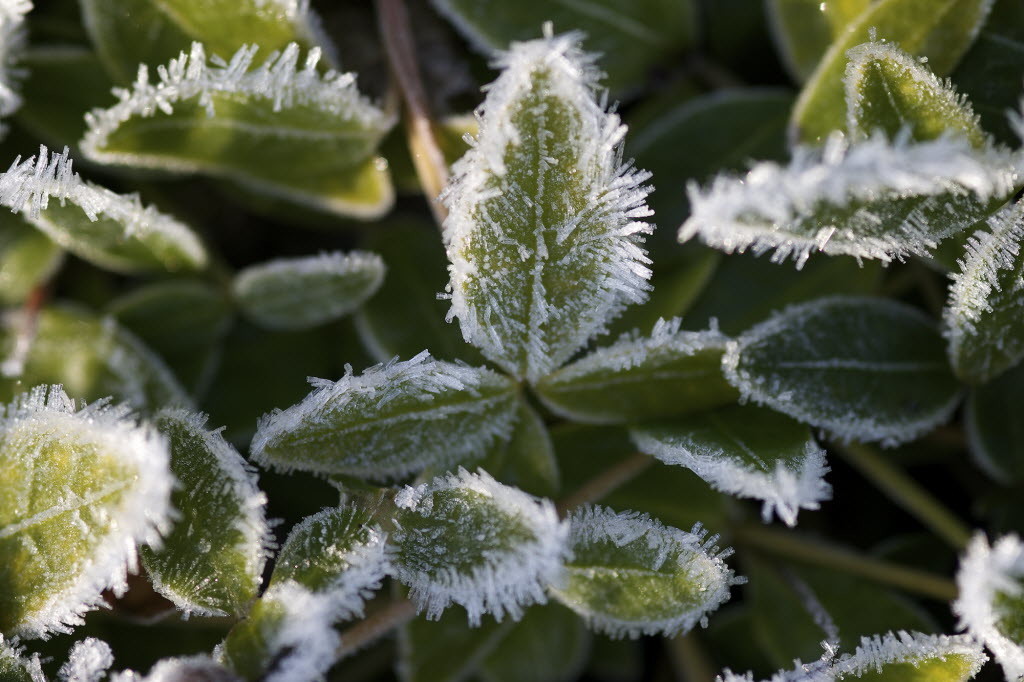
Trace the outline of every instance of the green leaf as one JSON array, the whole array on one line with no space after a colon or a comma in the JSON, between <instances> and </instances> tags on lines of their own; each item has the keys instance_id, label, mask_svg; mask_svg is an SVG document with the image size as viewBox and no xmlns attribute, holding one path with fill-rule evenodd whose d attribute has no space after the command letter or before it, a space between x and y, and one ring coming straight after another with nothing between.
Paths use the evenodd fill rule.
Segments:
<instances>
[{"instance_id":1,"label":"green leaf","mask_svg":"<svg viewBox=\"0 0 1024 682\"><path fill-rule=\"evenodd\" d=\"M821 502L831 498L831 486L823 480L829 469L825 462L825 453L814 440L809 429L774 411L751 406L735 406L698 415L631 429L631 436L640 451L656 457L665 463L683 466L690 469L716 489L739 496L763 500L762 518L767 524L774 513L789 526L794 526L799 509L818 509Z\"/></svg>"},{"instance_id":2,"label":"green leaf","mask_svg":"<svg viewBox=\"0 0 1024 682\"><path fill-rule=\"evenodd\" d=\"M1008 206L990 218L986 230L979 230L968 240L964 257L960 262L960 272L953 275L948 302L943 314L944 332L949 342L949 359L959 378L975 383L984 383L1017 364L1024 356L1024 325L1021 317L1024 312L1024 301L1019 294L1024 263L1020 253L1024 230L1024 201Z\"/></svg>"},{"instance_id":3,"label":"green leaf","mask_svg":"<svg viewBox=\"0 0 1024 682\"><path fill-rule=\"evenodd\" d=\"M798 420L825 429L842 440L880 441L887 446L909 441L947 420L960 400L960 389L945 360L942 340L933 322L915 308L885 299L834 296L790 306L768 320L752 328L731 343L722 362L727 377L746 399L772 408Z\"/></svg>"},{"instance_id":4,"label":"green leaf","mask_svg":"<svg viewBox=\"0 0 1024 682\"><path fill-rule=\"evenodd\" d=\"M428 619L436 619L453 602L465 607L470 625L479 625L482 614L491 613L498 622L506 615L518 621L527 605L546 602L545 588L561 578L567 547L568 526L558 518L553 504L499 483L483 471L473 474L460 467L459 471L415 487L407 486L396 495L394 576L410 588L410 597Z\"/></svg>"},{"instance_id":5,"label":"green leaf","mask_svg":"<svg viewBox=\"0 0 1024 682\"><path fill-rule=\"evenodd\" d=\"M21 648L8 642L4 637L0 634L0 680L7 682L41 682L45 681L41 666L41 662L38 654L32 654L30 658L25 656Z\"/></svg>"},{"instance_id":6,"label":"green leaf","mask_svg":"<svg viewBox=\"0 0 1024 682\"><path fill-rule=\"evenodd\" d=\"M243 313L254 322L270 329L303 329L319 325L350 313L375 293L381 285L386 271L384 263L376 253L354 251L347 254L336 252L301 258L280 259L248 267L237 273L233 283L233 294Z\"/></svg>"},{"instance_id":7,"label":"green leaf","mask_svg":"<svg viewBox=\"0 0 1024 682\"><path fill-rule=\"evenodd\" d=\"M905 130L909 130L911 138L917 140L930 140L946 135L963 135L974 147L984 147L989 141L968 101L956 93L948 82L941 81L924 65L899 48L887 43L870 42L852 48L847 52L848 62L845 78L847 128L854 139L865 139L879 130L892 139Z\"/></svg>"},{"instance_id":8,"label":"green leaf","mask_svg":"<svg viewBox=\"0 0 1024 682\"><path fill-rule=\"evenodd\" d=\"M568 577L563 584L551 588L552 595L581 615L591 628L615 637L662 634L670 636L687 631L706 620L708 614L729 599L729 587L744 581L736 578L714 545L717 536L708 537L698 524L691 533L664 526L646 515L635 512L616 513L603 507L586 507L576 511L570 516L572 558L567 564Z\"/></svg>"},{"instance_id":9,"label":"green leaf","mask_svg":"<svg viewBox=\"0 0 1024 682\"><path fill-rule=\"evenodd\" d=\"M520 622L516 624L484 660L479 673L480 679L486 682L555 682L577 679L587 661L590 646L590 636L580 619L571 611L557 604L529 608Z\"/></svg>"},{"instance_id":10,"label":"green leaf","mask_svg":"<svg viewBox=\"0 0 1024 682\"><path fill-rule=\"evenodd\" d=\"M833 0L823 4L816 0L768 0L765 6L769 16L773 36L787 68L798 82L806 81L830 46L859 15L870 7L872 0Z\"/></svg>"},{"instance_id":11,"label":"green leaf","mask_svg":"<svg viewBox=\"0 0 1024 682\"><path fill-rule=\"evenodd\" d=\"M560 491L561 485L559 466L550 436L542 418L525 400L520 400L517 411L516 422L510 438L506 444L501 444L501 453L483 460L482 467L493 473L501 482L517 487L531 494L542 496L554 496Z\"/></svg>"},{"instance_id":12,"label":"green leaf","mask_svg":"<svg viewBox=\"0 0 1024 682\"><path fill-rule=\"evenodd\" d=\"M120 83L130 82L136 75L140 64L153 65L166 62L189 48L193 40L204 43L211 54L226 60L246 44L257 44L269 52L285 49L289 43L297 42L305 49L320 46L332 50L325 35L320 29L318 17L310 10L307 2L292 2L285 0L80 0L84 24L99 55L112 77Z\"/></svg>"},{"instance_id":13,"label":"green leaf","mask_svg":"<svg viewBox=\"0 0 1024 682\"><path fill-rule=\"evenodd\" d=\"M735 401L738 396L722 375L720 362L728 339L714 330L699 332L679 331L679 318L669 321L659 320L647 338L636 334L625 336L611 346L600 349L542 378L536 385L537 394L550 409L573 420L594 423L617 423L673 416L718 407Z\"/></svg>"},{"instance_id":14,"label":"green leaf","mask_svg":"<svg viewBox=\"0 0 1024 682\"><path fill-rule=\"evenodd\" d=\"M890 142L879 134L854 145L838 133L821 149L799 147L788 166L761 161L743 176L719 175L707 188L688 187L692 213L679 231L680 242L699 236L706 244L730 253L752 251L756 256L771 251L773 262L794 258L799 269L814 252L891 261L912 255L927 256L939 241L959 233L982 219L1013 195L1021 179L1020 160L1002 149L974 149L962 138L943 138L916 143L900 139Z\"/></svg>"},{"instance_id":15,"label":"green leaf","mask_svg":"<svg viewBox=\"0 0 1024 682\"><path fill-rule=\"evenodd\" d=\"M823 143L831 132L843 129L846 116L843 77L848 61L847 50L866 41L884 40L891 42L915 57L927 57L932 70L939 76L947 76L970 46L992 5L993 0L879 0L850 24L824 55L798 98L791 117L791 138L813 143Z\"/></svg>"},{"instance_id":16,"label":"green leaf","mask_svg":"<svg viewBox=\"0 0 1024 682\"><path fill-rule=\"evenodd\" d=\"M0 631L6 635L44 636L53 632L69 632L69 626L80 624L84 613L102 602L101 592L109 588L119 595L126 589L126 570L135 561L136 542L159 542L159 531L167 529L171 514L169 499L174 479L169 471L167 445L153 429L137 424L126 407L96 403L80 410L59 387L41 387L22 395L4 408L0 430L0 482L5 492L0 498L0 597Z\"/></svg>"},{"instance_id":17,"label":"green leaf","mask_svg":"<svg viewBox=\"0 0 1024 682\"><path fill-rule=\"evenodd\" d=\"M506 70L489 88L476 146L457 164L445 200L450 212L444 226L450 260L452 307L448 317L458 317L465 339L480 348L484 355L511 374L534 381L565 362L626 305L646 299L649 261L640 247L651 226L641 220L651 214L645 203L647 175L620 163L618 155L624 131L616 115L605 112L594 99L595 76L588 57L579 51L576 34L518 44L500 61Z\"/></svg>"},{"instance_id":18,"label":"green leaf","mask_svg":"<svg viewBox=\"0 0 1024 682\"><path fill-rule=\"evenodd\" d=\"M853 654L846 654L836 662L831 671L836 680L856 679L875 682L963 682L975 676L987 659L980 645L968 636L928 635L901 631L871 638L863 638Z\"/></svg>"},{"instance_id":19,"label":"green leaf","mask_svg":"<svg viewBox=\"0 0 1024 682\"><path fill-rule=\"evenodd\" d=\"M258 489L255 476L242 457L219 433L205 429L206 416L179 409L161 411L155 418L155 425L169 440L171 455L171 470L180 483L172 496L172 502L180 515L171 533L165 536L162 548L142 548L143 564L157 591L187 614L212 615L243 615L256 598L270 541L270 533L265 515L266 496Z\"/></svg>"},{"instance_id":20,"label":"green leaf","mask_svg":"<svg viewBox=\"0 0 1024 682\"><path fill-rule=\"evenodd\" d=\"M35 288L50 279L56 272L63 261L63 252L46 236L26 223L21 217L0 211L0 302L11 305L24 301Z\"/></svg>"},{"instance_id":21,"label":"green leaf","mask_svg":"<svg viewBox=\"0 0 1024 682\"><path fill-rule=\"evenodd\" d=\"M159 69L159 82L150 83L148 70L142 70L131 89L117 90L118 103L106 109L95 109L86 116L88 131L79 144L87 157L96 162L139 168L150 168L179 173L199 172L234 180L251 190L305 204L318 209L363 219L377 218L392 207L393 191L385 162L375 156L376 147L395 120L358 93L353 74L318 73L319 50L311 50L301 66L299 46L291 43L284 51L271 53L261 65L252 68L257 47L242 47L226 64L209 63L202 43L193 43L190 54L183 54Z\"/></svg>"},{"instance_id":22,"label":"green leaf","mask_svg":"<svg viewBox=\"0 0 1024 682\"><path fill-rule=\"evenodd\" d=\"M100 267L126 273L160 270L197 269L206 267L207 255L202 243L186 225L150 206L143 207L138 195L120 195L105 188L84 181L73 171L67 148L59 155L50 153L45 147L40 147L39 154L22 161L19 156L9 169L0 175L0 203L22 216L63 248Z\"/></svg>"},{"instance_id":23,"label":"green leaf","mask_svg":"<svg viewBox=\"0 0 1024 682\"><path fill-rule=\"evenodd\" d=\"M608 70L608 86L615 91L635 90L653 67L691 46L695 41L697 25L697 12L692 0L681 0L667 3L656 0L640 0L627 8L614 0L598 0L584 4L570 3L550 3L543 0L509 3L498 0L433 0L434 6L481 52L490 55L496 51L507 50L513 42L538 38L543 22L551 21L556 31L580 30L587 36L587 48L598 53L615 56L602 66Z\"/></svg>"},{"instance_id":24,"label":"green leaf","mask_svg":"<svg viewBox=\"0 0 1024 682\"><path fill-rule=\"evenodd\" d=\"M481 453L498 440L507 440L511 435L517 407L515 384L510 379L486 369L433 360L425 351L412 360L373 366L357 377L349 372L340 381L314 380L315 390L301 402L283 411L275 411L261 419L250 449L253 461L282 470L298 469L320 473L344 474L375 479L396 478L431 467L449 467Z\"/></svg>"},{"instance_id":25,"label":"green leaf","mask_svg":"<svg viewBox=\"0 0 1024 682\"><path fill-rule=\"evenodd\" d=\"M160 359L131 334L116 324L112 318L99 316L69 305L44 308L37 317L35 335L26 337L21 320L8 320L0 337L0 347L11 372L0 384L9 397L29 386L45 383L61 384L68 393L79 399L93 401L112 396L144 411L153 411L165 405L187 405L189 401L184 391ZM31 340L27 347L22 339Z\"/></svg>"},{"instance_id":26,"label":"green leaf","mask_svg":"<svg viewBox=\"0 0 1024 682\"><path fill-rule=\"evenodd\" d=\"M1019 365L984 385L972 388L968 396L964 417L964 425L968 442L968 451L974 462L993 479L1009 487L1024 481L1024 433L1020 429L1018 406L1024 401L1024 365Z\"/></svg>"},{"instance_id":27,"label":"green leaf","mask_svg":"<svg viewBox=\"0 0 1024 682\"><path fill-rule=\"evenodd\" d=\"M979 532L972 540L961 560L956 579L959 595L952 605L953 612L959 617L959 626L989 649L1002 667L1007 680L1017 680L1024 674L1024 545L1016 534L1004 535L991 546L983 534Z\"/></svg>"},{"instance_id":28,"label":"green leaf","mask_svg":"<svg viewBox=\"0 0 1024 682\"><path fill-rule=\"evenodd\" d=\"M398 642L400 659L396 667L402 682L460 682L478 674L483 661L513 629L520 627L534 610L551 608L555 605L535 606L528 608L523 619L518 622L507 619L500 623L491 619L483 620L478 626L470 627L463 613L450 610L443 613L435 620L420 618L413 619L399 631Z\"/></svg>"}]
</instances>

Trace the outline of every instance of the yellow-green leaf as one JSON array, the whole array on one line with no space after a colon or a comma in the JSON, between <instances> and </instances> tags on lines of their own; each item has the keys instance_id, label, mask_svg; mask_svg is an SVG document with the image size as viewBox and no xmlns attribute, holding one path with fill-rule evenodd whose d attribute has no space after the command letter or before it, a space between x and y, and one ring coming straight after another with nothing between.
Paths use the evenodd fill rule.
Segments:
<instances>
[{"instance_id":1,"label":"yellow-green leaf","mask_svg":"<svg viewBox=\"0 0 1024 682\"><path fill-rule=\"evenodd\" d=\"M853 654L846 654L836 662L830 671L835 680L861 680L865 682L963 682L975 676L988 658L983 652L981 645L969 636L930 635L900 631L870 638L864 637Z\"/></svg>"},{"instance_id":2,"label":"yellow-green leaf","mask_svg":"<svg viewBox=\"0 0 1024 682\"><path fill-rule=\"evenodd\" d=\"M6 304L13 304L23 302L35 287L47 281L57 270L63 261L63 251L48 237L32 227L21 217L0 210L0 301Z\"/></svg>"},{"instance_id":3,"label":"yellow-green leaf","mask_svg":"<svg viewBox=\"0 0 1024 682\"><path fill-rule=\"evenodd\" d=\"M769 17L773 37L789 72L799 82L805 81L813 72L822 56L831 45L858 16L870 6L873 0L831 0L824 2L817 0L767 0L765 7Z\"/></svg>"}]
</instances>

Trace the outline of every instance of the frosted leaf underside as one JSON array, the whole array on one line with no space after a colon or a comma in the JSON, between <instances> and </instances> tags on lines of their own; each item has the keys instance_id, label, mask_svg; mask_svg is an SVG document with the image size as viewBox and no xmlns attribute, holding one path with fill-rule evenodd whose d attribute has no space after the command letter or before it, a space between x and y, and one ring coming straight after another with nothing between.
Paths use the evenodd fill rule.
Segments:
<instances>
[{"instance_id":1,"label":"frosted leaf underside","mask_svg":"<svg viewBox=\"0 0 1024 682\"><path fill-rule=\"evenodd\" d=\"M852 146L840 135L831 137L823 150L800 147L787 167L771 162L759 162L744 176L719 175L703 190L692 184L688 189L692 212L679 231L680 242L697 236L708 245L729 253L751 251L756 255L771 252L774 263L793 258L799 267L815 252L891 262L913 255L926 256L941 240L961 232L986 216L1012 195L1021 179L1019 159L1006 152L990 149L974 150L965 139L942 138L918 143L892 142L879 134Z\"/></svg>"},{"instance_id":2,"label":"frosted leaf underside","mask_svg":"<svg viewBox=\"0 0 1024 682\"><path fill-rule=\"evenodd\" d=\"M698 332L680 331L680 319L658 322L649 336L625 335L613 345L599 349L545 376L536 385L537 394L550 409L573 420L592 423L617 423L671 416L709 409L734 402L737 397L736 391L722 376L721 359L728 338L714 330Z\"/></svg>"},{"instance_id":3,"label":"frosted leaf underside","mask_svg":"<svg viewBox=\"0 0 1024 682\"><path fill-rule=\"evenodd\" d=\"M615 637L663 634L669 636L688 631L728 599L730 586L742 582L723 561L723 555L713 546L718 536L708 538L698 525L690 533L666 526L644 514L633 512L616 513L603 507L587 507L574 512L570 518L572 559L567 562L567 578L564 583L551 589L553 596L582 616L593 629Z\"/></svg>"},{"instance_id":4,"label":"frosted leaf underside","mask_svg":"<svg viewBox=\"0 0 1024 682\"><path fill-rule=\"evenodd\" d=\"M150 428L137 425L126 408L95 404L80 411L59 387L39 387L5 407L0 430L0 485L6 493L0 497L0 633L42 637L54 632L67 632L70 625L80 624L84 613L102 602L101 591L112 588L119 595L125 588L126 570L136 564L136 543L159 541L158 531L167 529L170 515L169 500L173 478L169 471L167 444Z\"/></svg>"},{"instance_id":5,"label":"frosted leaf underside","mask_svg":"<svg viewBox=\"0 0 1024 682\"><path fill-rule=\"evenodd\" d=\"M1024 237L1024 202L1007 206L988 220L987 229L977 231L967 243L964 257L960 262L960 272L952 276L948 303L944 311L944 333L949 343L949 358L956 373L965 380L977 383L986 382L1015 365L1024 357L1024 260L1021 256L1021 242Z\"/></svg>"},{"instance_id":6,"label":"frosted leaf underside","mask_svg":"<svg viewBox=\"0 0 1024 682\"><path fill-rule=\"evenodd\" d=\"M878 441L888 445L909 441L947 420L960 399L960 389L948 366L942 341L935 324L913 307L884 299L853 297L828 297L790 306L741 335L730 346L723 361L726 376L744 397L816 427L821 427L843 440Z\"/></svg>"},{"instance_id":7,"label":"frosted leaf underside","mask_svg":"<svg viewBox=\"0 0 1024 682\"><path fill-rule=\"evenodd\" d=\"M515 385L511 380L490 370L434 360L425 352L410 360L375 366L356 376L350 373L336 382L318 380L314 391L296 406L264 416L251 445L251 458L260 464L284 470L299 469L318 473L351 475L376 479L398 477L432 467L446 468L487 451L488 446L511 435L517 407Z\"/></svg>"},{"instance_id":8,"label":"frosted leaf underside","mask_svg":"<svg viewBox=\"0 0 1024 682\"><path fill-rule=\"evenodd\" d=\"M232 179L255 191L360 218L376 218L390 208L394 195L386 165L375 156L376 147L395 121L357 92L354 75L318 72L319 50L311 49L302 63L298 44L267 55L262 63L254 67L257 46L241 47L226 64L209 63L202 44L193 42L191 50L158 69L158 82L150 82L149 71L143 68L131 88L114 90L119 102L109 108L92 110L86 117L88 129L80 144L84 154L96 162L185 173L200 172Z\"/></svg>"},{"instance_id":9,"label":"frosted leaf underside","mask_svg":"<svg viewBox=\"0 0 1024 682\"><path fill-rule=\"evenodd\" d=\"M762 519L768 523L774 513L789 526L795 525L799 509L818 509L821 502L831 498L831 487L823 478L828 469L824 450L817 445L808 428L772 410L750 406L736 406L653 425L633 428L630 435L638 448L666 463L687 467L718 490L739 496L763 500Z\"/></svg>"},{"instance_id":10,"label":"frosted leaf underside","mask_svg":"<svg viewBox=\"0 0 1024 682\"><path fill-rule=\"evenodd\" d=\"M396 496L395 577L410 588L410 597L429 618L436 620L452 602L465 607L470 625L479 625L482 614L489 613L499 622L505 616L518 621L525 606L546 601L546 587L561 580L567 547L568 526L558 518L553 504L497 482L485 472L471 473L460 467L459 471L415 487L406 487Z\"/></svg>"},{"instance_id":11,"label":"frosted leaf underside","mask_svg":"<svg viewBox=\"0 0 1024 682\"><path fill-rule=\"evenodd\" d=\"M617 115L606 113L594 98L594 78L590 58L579 51L575 34L514 45L497 62L504 72L488 89L475 146L454 166L454 178L444 198L450 212L445 227L451 277L452 317L458 318L465 339L480 348L484 355L515 376L536 380L564 362L627 304L645 301L650 273L641 243L651 227L641 220L651 214L644 201L648 191L641 184L648 176L621 162L621 143L625 130Z\"/></svg>"},{"instance_id":12,"label":"frosted leaf underside","mask_svg":"<svg viewBox=\"0 0 1024 682\"><path fill-rule=\"evenodd\" d=\"M239 453L218 433L205 429L206 416L177 409L160 411L155 420L156 427L168 438L171 451L171 469L180 484L172 496L172 501L180 516L160 549L142 548L143 564L156 589L186 613L205 615L241 615L248 609L260 586L270 535L264 508L267 500L256 484L256 478Z\"/></svg>"}]
</instances>

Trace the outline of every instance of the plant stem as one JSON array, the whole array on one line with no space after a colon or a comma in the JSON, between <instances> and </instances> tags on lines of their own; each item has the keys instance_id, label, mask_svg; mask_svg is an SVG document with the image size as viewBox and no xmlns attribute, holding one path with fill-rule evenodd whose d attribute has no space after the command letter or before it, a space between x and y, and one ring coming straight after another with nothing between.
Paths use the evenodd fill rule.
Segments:
<instances>
[{"instance_id":1,"label":"plant stem","mask_svg":"<svg viewBox=\"0 0 1024 682\"><path fill-rule=\"evenodd\" d=\"M833 445L845 459L896 503L958 551L963 550L972 535L969 527L965 524L908 475L890 463L874 449L860 444Z\"/></svg>"},{"instance_id":2,"label":"plant stem","mask_svg":"<svg viewBox=\"0 0 1024 682\"><path fill-rule=\"evenodd\" d=\"M32 289L18 314L15 327L14 345L10 353L0 364L0 375L10 378L21 376L24 371L25 365L37 332L39 312L49 297L50 291L49 284L45 282Z\"/></svg>"},{"instance_id":3,"label":"plant stem","mask_svg":"<svg viewBox=\"0 0 1024 682\"><path fill-rule=\"evenodd\" d=\"M843 548L804 538L795 533L765 526L742 525L735 528L733 533L736 543L777 555L785 559L831 568L924 596L943 601L950 601L956 597L957 591L955 584L947 578L897 564L867 557Z\"/></svg>"},{"instance_id":4,"label":"plant stem","mask_svg":"<svg viewBox=\"0 0 1024 682\"><path fill-rule=\"evenodd\" d=\"M355 653L395 629L410 621L416 614L415 606L407 599L401 599L393 602L347 630L341 636L341 642L336 652L336 656L339 660Z\"/></svg>"},{"instance_id":5,"label":"plant stem","mask_svg":"<svg viewBox=\"0 0 1024 682\"><path fill-rule=\"evenodd\" d=\"M405 124L408 145L416 172L438 226L442 225L447 215L447 210L438 198L448 179L448 166L434 133L434 125L415 56L415 44L407 11L403 0L376 0L379 27L392 73L397 82L406 110Z\"/></svg>"},{"instance_id":6,"label":"plant stem","mask_svg":"<svg viewBox=\"0 0 1024 682\"><path fill-rule=\"evenodd\" d=\"M587 481L581 486L558 503L557 508L560 515L564 516L574 508L587 503L598 501L637 476L652 464L653 458L641 453L634 453Z\"/></svg>"},{"instance_id":7,"label":"plant stem","mask_svg":"<svg viewBox=\"0 0 1024 682\"><path fill-rule=\"evenodd\" d=\"M666 640L670 661L676 672L677 678L687 682L711 682L715 679L716 671L701 647L694 633L682 634Z\"/></svg>"}]
</instances>

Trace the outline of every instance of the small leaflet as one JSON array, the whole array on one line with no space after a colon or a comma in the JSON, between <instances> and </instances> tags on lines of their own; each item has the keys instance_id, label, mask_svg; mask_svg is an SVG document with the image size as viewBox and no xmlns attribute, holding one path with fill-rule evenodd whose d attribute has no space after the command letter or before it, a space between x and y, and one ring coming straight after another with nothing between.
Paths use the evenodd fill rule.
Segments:
<instances>
[{"instance_id":1,"label":"small leaflet","mask_svg":"<svg viewBox=\"0 0 1024 682\"><path fill-rule=\"evenodd\" d=\"M719 551L715 544L717 536L708 536L698 523L689 533L665 526L647 515L632 511L619 513L600 506L588 506L574 511L570 518L570 542L572 557L566 566L568 576L562 585L550 588L552 595L582 616L591 628L615 638L655 635L673 636L688 631L698 624L706 625L707 615L729 599L729 587L745 582L723 562L732 550Z\"/></svg>"},{"instance_id":2,"label":"small leaflet","mask_svg":"<svg viewBox=\"0 0 1024 682\"><path fill-rule=\"evenodd\" d=\"M953 274L948 303L943 313L944 333L949 343L949 358L954 370L960 378L973 383L984 383L1017 364L1024 356L1024 297L1020 294L1024 287L1024 261L1021 257L1021 243L1024 238L1024 201L1008 205L987 220L987 229L978 230L968 240L959 273Z\"/></svg>"},{"instance_id":3,"label":"small leaflet","mask_svg":"<svg viewBox=\"0 0 1024 682\"><path fill-rule=\"evenodd\" d=\"M789 306L731 342L723 359L724 374L745 399L764 405L814 427L821 427L843 441L881 442L886 447L910 441L947 420L961 399L960 387L949 368L941 338L934 322L914 307L882 298L833 296Z\"/></svg>"},{"instance_id":4,"label":"small leaflet","mask_svg":"<svg viewBox=\"0 0 1024 682\"><path fill-rule=\"evenodd\" d=\"M51 239L29 224L19 216L3 212L0 216L0 302L11 305L24 302L33 289L50 279L56 272L64 260L64 252Z\"/></svg>"},{"instance_id":5,"label":"small leaflet","mask_svg":"<svg viewBox=\"0 0 1024 682\"><path fill-rule=\"evenodd\" d=\"M824 451L814 440L809 429L772 410L750 406L736 406L658 424L631 428L631 437L640 451L651 455L668 464L680 465L690 469L717 490L739 496L763 500L762 519L767 524L775 514L789 526L795 526L799 509L818 509L821 502L831 498L831 486L823 479L828 470Z\"/></svg>"},{"instance_id":6,"label":"small leaflet","mask_svg":"<svg viewBox=\"0 0 1024 682\"><path fill-rule=\"evenodd\" d=\"M237 274L233 283L234 296L245 315L258 324L270 329L298 330L312 327L336 319L353 311L373 295L381 286L387 268L377 254L355 251L347 254L337 252L302 258L280 259L246 268Z\"/></svg>"},{"instance_id":7,"label":"small leaflet","mask_svg":"<svg viewBox=\"0 0 1024 682\"><path fill-rule=\"evenodd\" d=\"M148 674L144 675L131 670L114 673L110 678L110 682L243 682L243 678L238 676L206 655L187 656L162 659L152 666Z\"/></svg>"},{"instance_id":8,"label":"small leaflet","mask_svg":"<svg viewBox=\"0 0 1024 682\"><path fill-rule=\"evenodd\" d=\"M473 147L453 168L453 179L443 198L450 212L445 224L452 303L448 319L458 318L465 339L508 373L534 382L569 359L627 305L646 301L651 273L642 241L653 229L644 219L652 214L645 202L649 175L620 160L625 127L595 99L597 77L592 56L580 51L578 33L514 44L494 61L503 73L487 89L487 97L479 111L480 128Z\"/></svg>"},{"instance_id":9,"label":"small leaflet","mask_svg":"<svg viewBox=\"0 0 1024 682\"><path fill-rule=\"evenodd\" d=\"M0 117L7 117L20 107L22 100L18 92L18 82L24 75L18 64L26 45L25 26L25 16L33 7L31 0L0 0ZM0 125L0 138L6 131L6 126Z\"/></svg>"},{"instance_id":10,"label":"small leaflet","mask_svg":"<svg viewBox=\"0 0 1024 682\"><path fill-rule=\"evenodd\" d=\"M1019 536L1012 534L1003 536L990 546L985 536L979 532L971 541L961 561L956 578L959 594L952 607L959 620L958 626L986 646L1003 668L1007 680L1011 682L1024 676L1024 586L1024 547Z\"/></svg>"},{"instance_id":11,"label":"small leaflet","mask_svg":"<svg viewBox=\"0 0 1024 682\"><path fill-rule=\"evenodd\" d=\"M266 497L258 488L255 473L236 450L216 431L206 430L206 416L181 409L164 409L154 417L154 424L169 441L171 456L171 470L180 483L172 495L172 503L179 513L171 533L165 535L160 549L146 547L141 550L143 564L156 590L172 602L187 615L243 615L256 598L271 543L271 537L265 513Z\"/></svg>"},{"instance_id":12,"label":"small leaflet","mask_svg":"<svg viewBox=\"0 0 1024 682\"><path fill-rule=\"evenodd\" d=\"M119 596L126 588L126 572L137 568L137 543L157 544L171 522L170 492L175 480L170 472L167 442L152 428L138 424L127 407L101 401L79 409L59 386L40 386L5 406L0 422L0 477L5 483L5 494L0 497L0 564L20 567L6 576L5 592L0 593L0 632L41 638L82 623L84 613L104 603L101 592L108 590ZM59 556L57 564L49 559Z\"/></svg>"},{"instance_id":13,"label":"small leaflet","mask_svg":"<svg viewBox=\"0 0 1024 682\"><path fill-rule=\"evenodd\" d=\"M537 394L552 411L575 421L601 424L618 423L672 416L709 409L732 403L738 398L737 393L722 375L721 361L728 339L714 328L702 332L680 331L680 318L657 321L648 337L635 333L624 335L613 345L596 350L540 379L536 386Z\"/></svg>"},{"instance_id":14,"label":"small leaflet","mask_svg":"<svg viewBox=\"0 0 1024 682\"><path fill-rule=\"evenodd\" d=\"M879 133L853 146L840 133L830 137L823 149L797 147L788 166L761 161L743 176L719 175L703 190L691 182L687 189L693 212L679 230L681 243L698 236L708 245L728 253L752 251L756 256L772 251L771 262L783 262L792 257L799 269L813 252L889 261L927 255L940 241L972 226L1013 194L1021 177L1019 160L1005 150L974 149L966 139L945 137L913 144L901 137L891 142Z\"/></svg>"},{"instance_id":15,"label":"small leaflet","mask_svg":"<svg viewBox=\"0 0 1024 682\"><path fill-rule=\"evenodd\" d=\"M114 659L110 646L105 642L96 638L90 637L75 643L69 654L69 659L61 666L57 677L65 682L99 682L106 674L113 663Z\"/></svg>"},{"instance_id":16,"label":"small leaflet","mask_svg":"<svg viewBox=\"0 0 1024 682\"><path fill-rule=\"evenodd\" d=\"M479 626L482 614L489 613L499 622L506 616L518 621L527 605L547 602L546 589L562 580L564 569L563 563L568 555L568 524L560 520L552 503L498 482L481 470L473 474L460 467L458 471L414 487L407 486L396 495L394 576L410 588L410 597L429 620L436 620L452 602L465 607L470 626Z\"/></svg>"},{"instance_id":17,"label":"small leaflet","mask_svg":"<svg viewBox=\"0 0 1024 682\"><path fill-rule=\"evenodd\" d=\"M339 381L314 380L315 390L299 403L282 411L275 411L261 418L250 448L250 457L258 464L285 471L298 469L323 474L342 474L373 479L396 478L431 467L446 468L486 451L495 442L511 437L517 406L516 385L512 380L487 369L434 360L425 351L410 360L375 365L356 377L349 369Z\"/></svg>"},{"instance_id":18,"label":"small leaflet","mask_svg":"<svg viewBox=\"0 0 1024 682\"><path fill-rule=\"evenodd\" d=\"M191 50L157 69L158 81L151 82L148 68L142 67L131 89L114 89L118 103L106 109L96 109L86 115L88 129L79 146L87 157L96 162L139 168L153 168L180 173L200 172L233 179L253 191L306 204L316 208L364 219L379 217L391 207L394 196L386 164L375 155L378 144L394 123L394 118L372 104L358 92L353 73L319 72L320 48L309 49L304 61L300 61L300 47L293 43L254 66L258 46L243 46L227 61L207 58L203 44L193 42Z\"/></svg>"},{"instance_id":19,"label":"small leaflet","mask_svg":"<svg viewBox=\"0 0 1024 682\"><path fill-rule=\"evenodd\" d=\"M73 169L66 146L59 156L42 145L38 154L23 161L18 156L8 170L0 175L0 204L17 213L65 249L100 267L126 273L149 271L202 269L207 264L207 252L197 236L184 224L150 206L143 207L138 195L122 195L83 180Z\"/></svg>"},{"instance_id":20,"label":"small leaflet","mask_svg":"<svg viewBox=\"0 0 1024 682\"><path fill-rule=\"evenodd\" d=\"M869 42L850 49L847 54L849 60L844 81L847 107L847 129L855 140L867 139L877 130L882 130L891 140L907 128L911 138L918 141L935 139L944 135L962 135L975 147L985 146L989 141L967 98L957 93L949 80L940 80L927 66L892 44L880 42Z\"/></svg>"},{"instance_id":21,"label":"small leaflet","mask_svg":"<svg viewBox=\"0 0 1024 682\"><path fill-rule=\"evenodd\" d=\"M863 638L853 654L845 654L833 665L831 672L834 679L841 680L856 678L895 680L942 680L946 682L963 682L975 676L988 658L983 652L981 644L968 636L933 635L901 631Z\"/></svg>"},{"instance_id":22,"label":"small leaflet","mask_svg":"<svg viewBox=\"0 0 1024 682\"><path fill-rule=\"evenodd\" d=\"M17 645L17 639L13 643L0 634L0 678L7 682L46 682L46 678L42 671L40 658L37 653L30 656L25 656L23 648Z\"/></svg>"},{"instance_id":23,"label":"small leaflet","mask_svg":"<svg viewBox=\"0 0 1024 682\"><path fill-rule=\"evenodd\" d=\"M813 72L819 61L838 36L870 5L872 0L834 0L823 5L819 0L768 0L765 4L765 10L772 36L787 69L797 82L804 82Z\"/></svg>"}]
</instances>

